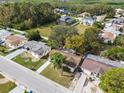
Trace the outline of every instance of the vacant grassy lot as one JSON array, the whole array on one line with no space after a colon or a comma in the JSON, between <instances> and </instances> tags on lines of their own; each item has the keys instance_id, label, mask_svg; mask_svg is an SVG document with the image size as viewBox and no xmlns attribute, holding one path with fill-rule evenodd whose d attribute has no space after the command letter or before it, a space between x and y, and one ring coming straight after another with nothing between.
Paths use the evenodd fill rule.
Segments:
<instances>
[{"instance_id":1,"label":"vacant grassy lot","mask_svg":"<svg viewBox=\"0 0 124 93\"><path fill-rule=\"evenodd\" d=\"M71 74L66 72L63 72L63 75L59 74L61 73L60 70L53 68L52 64L51 66L50 64L41 74L46 77L60 84L61 85L62 85L68 88L70 86L71 82L73 79L73 77L71 77Z\"/></svg>"},{"instance_id":2,"label":"vacant grassy lot","mask_svg":"<svg viewBox=\"0 0 124 93\"><path fill-rule=\"evenodd\" d=\"M16 87L15 83L11 82L9 82L5 84L0 84L0 93L7 93L15 87Z\"/></svg>"},{"instance_id":3,"label":"vacant grassy lot","mask_svg":"<svg viewBox=\"0 0 124 93\"><path fill-rule=\"evenodd\" d=\"M49 36L51 32L53 27L57 25L53 23L39 27L28 30L27 31L29 34L31 30L32 31L39 31L41 36L49 37Z\"/></svg>"},{"instance_id":4,"label":"vacant grassy lot","mask_svg":"<svg viewBox=\"0 0 124 93\"><path fill-rule=\"evenodd\" d=\"M21 65L22 65L30 69L35 71L42 65L46 62L47 58L43 58L39 60L32 57L32 59L30 55L29 57L30 54L26 52L14 58L13 60Z\"/></svg>"}]
</instances>

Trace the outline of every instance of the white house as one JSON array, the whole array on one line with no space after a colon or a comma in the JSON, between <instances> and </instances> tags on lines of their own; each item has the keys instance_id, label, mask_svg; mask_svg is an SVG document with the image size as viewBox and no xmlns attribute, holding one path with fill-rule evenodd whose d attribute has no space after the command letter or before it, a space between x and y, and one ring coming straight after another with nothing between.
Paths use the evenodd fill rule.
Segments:
<instances>
[{"instance_id":1,"label":"white house","mask_svg":"<svg viewBox=\"0 0 124 93\"><path fill-rule=\"evenodd\" d=\"M80 24L82 24L90 26L94 24L95 20L91 17L83 17L85 18L81 17L76 18L79 20Z\"/></svg>"},{"instance_id":2,"label":"white house","mask_svg":"<svg viewBox=\"0 0 124 93\"><path fill-rule=\"evenodd\" d=\"M51 47L47 46L46 44L42 42L32 41L28 41L24 46L24 48L28 50L28 52L32 54L32 56L37 57L35 58L40 58L46 55L51 51Z\"/></svg>"}]
</instances>

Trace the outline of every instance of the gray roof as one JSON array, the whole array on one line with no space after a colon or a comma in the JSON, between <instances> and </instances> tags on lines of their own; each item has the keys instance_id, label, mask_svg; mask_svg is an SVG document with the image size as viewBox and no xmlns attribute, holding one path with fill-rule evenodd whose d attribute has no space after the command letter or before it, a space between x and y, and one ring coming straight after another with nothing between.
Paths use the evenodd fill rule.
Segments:
<instances>
[{"instance_id":1,"label":"gray roof","mask_svg":"<svg viewBox=\"0 0 124 93\"><path fill-rule=\"evenodd\" d=\"M4 29L0 30L0 38L3 40L5 40L5 38L11 35L11 32L8 31Z\"/></svg>"},{"instance_id":2,"label":"gray roof","mask_svg":"<svg viewBox=\"0 0 124 93\"><path fill-rule=\"evenodd\" d=\"M114 66L112 67L124 68L124 64L118 61L113 61L102 57L90 54L88 54L87 57L88 58L96 61L104 64Z\"/></svg>"},{"instance_id":3,"label":"gray roof","mask_svg":"<svg viewBox=\"0 0 124 93\"><path fill-rule=\"evenodd\" d=\"M48 51L50 51L52 49L48 46L44 44L46 43L34 41L28 41L24 46L24 47L29 49L29 51L31 51L39 55L41 55Z\"/></svg>"}]
</instances>

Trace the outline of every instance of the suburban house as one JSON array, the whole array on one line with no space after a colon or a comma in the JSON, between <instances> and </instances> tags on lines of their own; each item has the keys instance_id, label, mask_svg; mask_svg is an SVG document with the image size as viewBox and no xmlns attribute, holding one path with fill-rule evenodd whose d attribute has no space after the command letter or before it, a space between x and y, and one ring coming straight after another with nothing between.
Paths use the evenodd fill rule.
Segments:
<instances>
[{"instance_id":1,"label":"suburban house","mask_svg":"<svg viewBox=\"0 0 124 93\"><path fill-rule=\"evenodd\" d=\"M37 57L35 58L40 58L46 55L51 51L51 47L47 46L46 44L42 42L32 41L27 41L29 42L25 43L24 48L28 50L28 52L32 54L32 56Z\"/></svg>"},{"instance_id":2,"label":"suburban house","mask_svg":"<svg viewBox=\"0 0 124 93\"><path fill-rule=\"evenodd\" d=\"M94 24L95 20L91 17L78 17L77 19L79 20L80 24L82 24L90 26Z\"/></svg>"},{"instance_id":3,"label":"suburban house","mask_svg":"<svg viewBox=\"0 0 124 93\"><path fill-rule=\"evenodd\" d=\"M71 24L75 22L75 20L71 17L66 15L62 15L60 19L59 18L59 23L62 24Z\"/></svg>"},{"instance_id":4,"label":"suburban house","mask_svg":"<svg viewBox=\"0 0 124 93\"><path fill-rule=\"evenodd\" d=\"M124 9L118 8L116 9L115 10L115 17L119 17L124 16Z\"/></svg>"},{"instance_id":5,"label":"suburban house","mask_svg":"<svg viewBox=\"0 0 124 93\"><path fill-rule=\"evenodd\" d=\"M6 36L5 44L8 48L13 49L23 46L27 41L27 40L24 36L18 35L11 35L7 37Z\"/></svg>"},{"instance_id":6,"label":"suburban house","mask_svg":"<svg viewBox=\"0 0 124 93\"><path fill-rule=\"evenodd\" d=\"M79 13L78 17L84 17L82 18L86 17L90 17L91 15L91 14L87 12L84 12L80 14Z\"/></svg>"},{"instance_id":7,"label":"suburban house","mask_svg":"<svg viewBox=\"0 0 124 93\"><path fill-rule=\"evenodd\" d=\"M84 60L81 66L82 71L89 76L93 76L94 78L98 77L102 74L108 70L112 68L116 68L116 67L120 68L124 68L124 64L120 62L110 60L102 57L90 54L88 54Z\"/></svg>"},{"instance_id":8,"label":"suburban house","mask_svg":"<svg viewBox=\"0 0 124 93\"><path fill-rule=\"evenodd\" d=\"M101 34L101 37L104 41L106 43L110 42L113 43L116 37L116 35L111 32L105 32Z\"/></svg>"},{"instance_id":9,"label":"suburban house","mask_svg":"<svg viewBox=\"0 0 124 93\"><path fill-rule=\"evenodd\" d=\"M103 33L99 35L101 35L101 39L102 37L106 43L109 41L113 43L113 42L118 35L119 37L119 35L124 33L124 19L120 17L118 18L111 19L105 23L105 26L103 30L102 31Z\"/></svg>"},{"instance_id":10,"label":"suburban house","mask_svg":"<svg viewBox=\"0 0 124 93\"><path fill-rule=\"evenodd\" d=\"M10 36L12 33L4 29L1 29L0 32L0 39L3 43L5 41L6 37Z\"/></svg>"},{"instance_id":11,"label":"suburban house","mask_svg":"<svg viewBox=\"0 0 124 93\"><path fill-rule=\"evenodd\" d=\"M61 14L69 14L70 13L67 9L61 8L55 8L54 11L54 13Z\"/></svg>"},{"instance_id":12,"label":"suburban house","mask_svg":"<svg viewBox=\"0 0 124 93\"><path fill-rule=\"evenodd\" d=\"M82 58L82 56L78 56L78 55L72 53L72 52L65 50L53 50L50 52L54 52L52 51L57 52L58 52L64 55L66 59L65 60L64 64L62 64L66 66L71 69L69 70L72 72L74 72L74 71L80 63Z\"/></svg>"}]
</instances>

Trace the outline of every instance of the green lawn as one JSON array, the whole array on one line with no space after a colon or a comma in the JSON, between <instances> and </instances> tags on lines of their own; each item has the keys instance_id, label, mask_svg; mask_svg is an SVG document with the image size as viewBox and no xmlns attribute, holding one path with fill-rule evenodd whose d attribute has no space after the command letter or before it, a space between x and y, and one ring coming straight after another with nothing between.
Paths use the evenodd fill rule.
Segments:
<instances>
[{"instance_id":1,"label":"green lawn","mask_svg":"<svg viewBox=\"0 0 124 93\"><path fill-rule=\"evenodd\" d=\"M73 77L71 77L71 74L66 72L65 71L61 77L60 70L56 69L54 69L52 65L49 65L41 74L46 77L60 84L61 85L65 86L65 87L69 88L70 85L72 80L73 80Z\"/></svg>"},{"instance_id":2,"label":"green lawn","mask_svg":"<svg viewBox=\"0 0 124 93\"><path fill-rule=\"evenodd\" d=\"M7 93L13 89L15 87L16 87L15 83L11 82L9 82L5 84L0 84L0 93Z\"/></svg>"},{"instance_id":3,"label":"green lawn","mask_svg":"<svg viewBox=\"0 0 124 93\"><path fill-rule=\"evenodd\" d=\"M41 58L43 59L33 61L33 59L29 57L24 57L24 55L23 57L24 53L14 58L13 61L14 61L20 64L21 65L22 65L32 70L36 71L39 67L45 63L47 59L45 58Z\"/></svg>"},{"instance_id":4,"label":"green lawn","mask_svg":"<svg viewBox=\"0 0 124 93\"><path fill-rule=\"evenodd\" d=\"M50 24L49 24L39 27L28 30L27 31L29 34L31 30L32 31L37 31L38 30L39 31L41 36L49 37L49 36L51 32L53 27L57 25L53 23L52 23Z\"/></svg>"}]
</instances>

